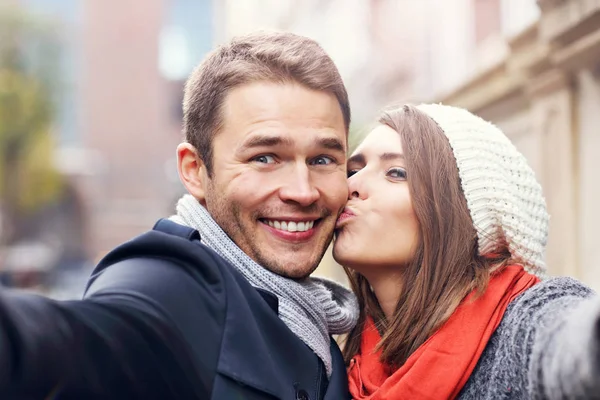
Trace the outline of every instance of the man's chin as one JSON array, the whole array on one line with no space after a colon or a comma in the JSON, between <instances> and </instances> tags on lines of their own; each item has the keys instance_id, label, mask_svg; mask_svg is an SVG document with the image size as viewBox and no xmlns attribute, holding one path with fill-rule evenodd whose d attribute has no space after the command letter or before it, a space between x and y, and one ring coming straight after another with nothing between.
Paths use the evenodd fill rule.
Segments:
<instances>
[{"instance_id":1,"label":"man's chin","mask_svg":"<svg viewBox=\"0 0 600 400\"><path fill-rule=\"evenodd\" d=\"M328 246L322 244L325 238L315 238L309 242L301 243L296 243L283 241L278 238L271 237L267 234L264 240L259 240L255 241L256 253L262 261L258 263L263 267L281 276L293 279L302 279L308 277L318 266Z\"/></svg>"},{"instance_id":2,"label":"man's chin","mask_svg":"<svg viewBox=\"0 0 600 400\"><path fill-rule=\"evenodd\" d=\"M309 269L286 269L281 271L281 273L277 274L285 278L296 280L302 280L308 278L316 268L311 268Z\"/></svg>"},{"instance_id":3,"label":"man's chin","mask_svg":"<svg viewBox=\"0 0 600 400\"><path fill-rule=\"evenodd\" d=\"M290 260L299 259L305 259L300 255L296 254L292 254L288 257L283 257L276 260L264 260L264 262L260 263L266 269L283 277L299 280L308 277L318 266L318 262L315 262L315 257L312 255L306 258L307 262L290 262Z\"/></svg>"}]
</instances>

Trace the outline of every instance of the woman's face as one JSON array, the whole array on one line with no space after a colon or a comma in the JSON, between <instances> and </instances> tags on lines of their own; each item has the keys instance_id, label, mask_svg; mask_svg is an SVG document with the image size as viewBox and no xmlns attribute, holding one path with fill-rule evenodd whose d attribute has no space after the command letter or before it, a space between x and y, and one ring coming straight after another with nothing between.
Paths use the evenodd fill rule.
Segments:
<instances>
[{"instance_id":1,"label":"woman's face","mask_svg":"<svg viewBox=\"0 0 600 400\"><path fill-rule=\"evenodd\" d=\"M337 262L367 275L370 269L382 267L396 269L401 268L411 261L418 242L418 223L413 208L407 180L407 172L400 135L396 131L385 125L380 125L371 132L348 160L348 170L349 198L346 208L339 218L337 223L333 254Z\"/></svg>"}]
</instances>

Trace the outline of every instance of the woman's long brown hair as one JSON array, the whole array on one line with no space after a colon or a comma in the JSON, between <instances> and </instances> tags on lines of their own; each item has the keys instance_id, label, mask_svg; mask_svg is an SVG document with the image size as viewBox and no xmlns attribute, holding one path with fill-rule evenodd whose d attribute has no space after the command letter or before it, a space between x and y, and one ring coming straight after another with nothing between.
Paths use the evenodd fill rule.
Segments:
<instances>
[{"instance_id":1,"label":"woman's long brown hair","mask_svg":"<svg viewBox=\"0 0 600 400\"><path fill-rule=\"evenodd\" d=\"M343 352L347 364L360 350L360 335L367 316L371 316L383 337L379 347L382 351L382 362L394 369L400 367L416 349L428 339L450 316L464 297L473 290L484 291L488 282L491 268L507 262L510 256L506 251L491 258L479 257L477 251L477 237L460 183L457 166L449 143L444 133L432 119L413 106L404 106L383 113L379 122L397 131L401 137L406 164L407 180L414 210L419 224L419 239L412 261L403 268L403 287L393 316L387 320L367 280L357 272L346 269L352 289L358 297L361 312L358 324L347 337Z\"/></svg>"}]
</instances>

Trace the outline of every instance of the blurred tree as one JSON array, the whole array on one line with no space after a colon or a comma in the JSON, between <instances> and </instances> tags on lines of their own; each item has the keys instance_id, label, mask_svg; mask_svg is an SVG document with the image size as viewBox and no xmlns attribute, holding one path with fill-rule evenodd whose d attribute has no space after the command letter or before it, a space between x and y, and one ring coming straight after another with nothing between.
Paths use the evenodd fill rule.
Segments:
<instances>
[{"instance_id":1,"label":"blurred tree","mask_svg":"<svg viewBox=\"0 0 600 400\"><path fill-rule=\"evenodd\" d=\"M2 226L0 237L1 244L6 245L21 239L22 233L22 222L29 214L60 197L62 186L61 177L54 167L53 158L54 145L51 133L55 108L58 85L58 55L59 45L58 36L51 26L12 8L0 9L0 104L0 199Z\"/></svg>"},{"instance_id":2,"label":"blurred tree","mask_svg":"<svg viewBox=\"0 0 600 400\"><path fill-rule=\"evenodd\" d=\"M376 125L370 126L363 125L357 126L353 124L350 128L349 132L348 141L348 155L352 154L362 142L368 134Z\"/></svg>"}]
</instances>

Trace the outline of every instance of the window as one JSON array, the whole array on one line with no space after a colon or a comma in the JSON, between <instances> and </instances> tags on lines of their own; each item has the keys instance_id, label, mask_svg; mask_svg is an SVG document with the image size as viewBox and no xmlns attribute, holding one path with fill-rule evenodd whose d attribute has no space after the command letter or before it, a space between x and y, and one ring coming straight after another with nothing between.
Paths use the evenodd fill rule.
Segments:
<instances>
[{"instance_id":1,"label":"window","mask_svg":"<svg viewBox=\"0 0 600 400\"><path fill-rule=\"evenodd\" d=\"M164 77L169 80L184 80L205 55L213 46L212 29L212 9L210 0L170 0L165 23L159 38L159 68Z\"/></svg>"},{"instance_id":2,"label":"window","mask_svg":"<svg viewBox=\"0 0 600 400\"><path fill-rule=\"evenodd\" d=\"M79 81L80 62L81 48L80 35L82 16L82 0L23 0L21 4L33 15L49 21L58 25L60 29L59 44L58 75L59 89L58 110L56 131L58 143L71 145L77 143L80 130L80 116L77 85ZM26 49L26 51L35 52L36 50ZM33 58L37 54L31 54Z\"/></svg>"},{"instance_id":3,"label":"window","mask_svg":"<svg viewBox=\"0 0 600 400\"><path fill-rule=\"evenodd\" d=\"M474 0L475 45L478 45L494 35L501 33L501 23L500 0Z\"/></svg>"},{"instance_id":4,"label":"window","mask_svg":"<svg viewBox=\"0 0 600 400\"><path fill-rule=\"evenodd\" d=\"M515 36L532 24L540 17L540 11L538 6L536 0L502 0L501 6L502 10L502 32L504 36L509 37Z\"/></svg>"}]
</instances>

